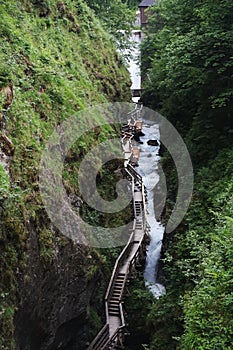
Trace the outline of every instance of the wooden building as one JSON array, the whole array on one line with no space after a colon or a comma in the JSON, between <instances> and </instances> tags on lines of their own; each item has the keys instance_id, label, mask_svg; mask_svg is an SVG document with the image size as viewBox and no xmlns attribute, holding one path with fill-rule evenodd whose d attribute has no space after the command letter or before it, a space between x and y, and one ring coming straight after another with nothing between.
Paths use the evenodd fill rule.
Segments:
<instances>
[{"instance_id":1,"label":"wooden building","mask_svg":"<svg viewBox=\"0 0 233 350\"><path fill-rule=\"evenodd\" d=\"M148 7L155 5L155 0L144 0L139 4L140 16L141 28L145 28L148 22L148 11L145 11L149 8Z\"/></svg>"}]
</instances>

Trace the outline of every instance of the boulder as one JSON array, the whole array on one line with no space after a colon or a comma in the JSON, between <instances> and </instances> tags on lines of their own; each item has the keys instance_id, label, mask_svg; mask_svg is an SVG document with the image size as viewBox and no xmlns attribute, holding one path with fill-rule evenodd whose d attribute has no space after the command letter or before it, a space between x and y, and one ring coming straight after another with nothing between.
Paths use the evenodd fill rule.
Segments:
<instances>
[{"instance_id":1,"label":"boulder","mask_svg":"<svg viewBox=\"0 0 233 350\"><path fill-rule=\"evenodd\" d=\"M153 146L158 146L159 144L158 140L148 140L147 143L148 145Z\"/></svg>"},{"instance_id":2,"label":"boulder","mask_svg":"<svg viewBox=\"0 0 233 350\"><path fill-rule=\"evenodd\" d=\"M140 136L144 136L140 134L143 134L140 132L135 132L134 137L133 135L134 140L142 144L143 142L140 141Z\"/></svg>"}]
</instances>

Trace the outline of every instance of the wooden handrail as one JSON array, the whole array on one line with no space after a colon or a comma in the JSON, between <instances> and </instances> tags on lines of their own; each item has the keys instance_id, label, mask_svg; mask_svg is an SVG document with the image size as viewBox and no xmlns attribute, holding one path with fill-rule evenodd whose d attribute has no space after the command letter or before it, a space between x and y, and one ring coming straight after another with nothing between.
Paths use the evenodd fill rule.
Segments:
<instances>
[{"instance_id":1,"label":"wooden handrail","mask_svg":"<svg viewBox=\"0 0 233 350\"><path fill-rule=\"evenodd\" d=\"M124 336L125 322L122 301L123 295L128 278L129 275L132 270L133 266L135 266L140 257L140 249L148 233L148 224L146 220L146 206L144 186L142 176L138 174L131 164L129 159L125 164L124 169L131 182L133 197L134 218L132 232L124 248L116 260L105 296L105 302L106 324L100 331L88 348L88 350L109 350L115 348L115 345L122 345ZM109 332L110 328L110 319L109 308L116 281L119 273L125 262L124 272L124 276L121 284L118 302L120 325L111 336ZM135 233L138 220L134 196L135 186L136 182L142 196L141 207L141 213L139 217L140 221L142 221L142 228L143 234L140 238L140 240L135 241ZM132 140L134 136L132 133L131 137L127 131L126 134L122 136L121 142L124 147L128 141L130 150L132 154ZM135 125L137 120L141 113L142 107L141 105L140 110L136 104L134 111L127 113L129 117L134 119ZM127 261L129 255L132 250L133 245L135 251L131 259ZM131 130L132 126L128 121L129 130Z\"/></svg>"},{"instance_id":2,"label":"wooden handrail","mask_svg":"<svg viewBox=\"0 0 233 350\"><path fill-rule=\"evenodd\" d=\"M114 266L114 267L110 281L105 297L105 299L107 299L110 293L111 288L113 283L114 277L119 267L119 265L121 261L124 256L126 251L128 250L129 246L133 239L134 234L134 230L131 234L129 239L126 245L118 257Z\"/></svg>"},{"instance_id":3,"label":"wooden handrail","mask_svg":"<svg viewBox=\"0 0 233 350\"><path fill-rule=\"evenodd\" d=\"M103 328L102 328L98 334L89 346L88 349L93 350L99 350L103 348L103 346L107 345L107 344L109 340L109 325L110 324L106 323Z\"/></svg>"},{"instance_id":4,"label":"wooden handrail","mask_svg":"<svg viewBox=\"0 0 233 350\"><path fill-rule=\"evenodd\" d=\"M126 168L126 170L133 178L137 178L137 179L141 184L142 182L142 176L136 172L132 165L128 164Z\"/></svg>"},{"instance_id":5,"label":"wooden handrail","mask_svg":"<svg viewBox=\"0 0 233 350\"><path fill-rule=\"evenodd\" d=\"M109 340L106 345L107 346L116 345L116 342L115 342L119 336L119 334L123 333L124 331L125 326L120 326L115 332L113 335ZM106 346L106 349L110 349L109 347L107 348Z\"/></svg>"}]
</instances>

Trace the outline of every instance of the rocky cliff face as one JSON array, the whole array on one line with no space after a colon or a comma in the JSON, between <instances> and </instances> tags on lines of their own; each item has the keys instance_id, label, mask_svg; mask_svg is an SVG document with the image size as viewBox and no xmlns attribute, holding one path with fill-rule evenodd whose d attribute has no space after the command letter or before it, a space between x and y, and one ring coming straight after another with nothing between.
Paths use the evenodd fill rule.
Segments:
<instances>
[{"instance_id":1,"label":"rocky cliff face","mask_svg":"<svg viewBox=\"0 0 233 350\"><path fill-rule=\"evenodd\" d=\"M27 263L27 267L24 271L24 275L19 273L18 283L20 298L19 308L15 318L16 332L16 349L32 349L36 350L47 349L86 349L88 339L93 335L89 332L95 329L91 315L91 307L98 308L98 304L101 307L102 300L99 291L103 287L103 278L100 268L92 277L88 270L90 263L98 265L98 261L92 262L93 258L88 250L80 246L76 246L71 242L65 242L63 247L56 246L56 255L53 262L47 266L40 260L40 249L35 227L29 227L30 237L28 240L28 251L29 255Z\"/></svg>"},{"instance_id":2,"label":"rocky cliff face","mask_svg":"<svg viewBox=\"0 0 233 350\"><path fill-rule=\"evenodd\" d=\"M1 250L0 265L0 318L1 332L0 347L6 350L19 349L23 350L84 349L101 324L97 312L102 310L102 300L106 286L103 280L110 275L111 255L77 245L64 237L52 226L45 211L40 197L38 181L38 166L45 144L56 125L78 111L92 104L110 101L127 101L130 97L130 82L128 73L110 41L91 11L81 0L60 2L56 1L22 1L10 0L1 5L0 32L2 46L0 50L0 84L1 124L0 153L2 158L7 157L7 173L9 187L7 193L4 189L4 184L0 180L0 246ZM68 160L70 167L66 172L65 185L69 195L79 198L75 169L86 146L98 141L98 137L104 138L100 129L97 134L90 133L82 143L77 142L74 150L75 158ZM9 87L14 93L14 98L9 106L5 106L7 98L5 92ZM3 144L3 140L10 141Z\"/></svg>"}]
</instances>

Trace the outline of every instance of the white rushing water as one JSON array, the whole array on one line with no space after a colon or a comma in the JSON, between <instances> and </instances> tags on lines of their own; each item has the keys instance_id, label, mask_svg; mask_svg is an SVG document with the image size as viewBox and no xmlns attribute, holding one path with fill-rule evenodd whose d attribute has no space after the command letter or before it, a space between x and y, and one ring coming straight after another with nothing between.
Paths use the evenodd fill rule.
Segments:
<instances>
[{"instance_id":1,"label":"white rushing water","mask_svg":"<svg viewBox=\"0 0 233 350\"><path fill-rule=\"evenodd\" d=\"M129 66L129 70L131 78L132 83L131 88L133 90L137 89L141 89L141 77L139 61L140 50L141 38L141 31L137 30L133 30L131 36L131 42L133 43L133 47L131 50L131 58L128 64Z\"/></svg>"},{"instance_id":2,"label":"white rushing water","mask_svg":"<svg viewBox=\"0 0 233 350\"><path fill-rule=\"evenodd\" d=\"M157 221L155 217L154 200L154 195L156 196L154 189L159 180L159 175L157 171L158 167L159 158L158 154L159 146L151 146L147 144L147 140L159 140L159 127L151 122L143 121L143 132L146 136L141 137L142 144L141 149L138 171L142 177L147 191L147 197L148 201L147 206L147 220L151 228L151 238L147 253L146 261L146 265L144 273L144 277L146 281L147 286L156 299L165 293L165 287L157 282L156 278L157 274L157 268L160 257L164 228L162 224Z\"/></svg>"},{"instance_id":3,"label":"white rushing water","mask_svg":"<svg viewBox=\"0 0 233 350\"><path fill-rule=\"evenodd\" d=\"M155 218L154 201L154 193L153 189L159 180L159 175L157 171L159 159L158 153L159 149L159 146L148 146L147 141L151 139L155 140L159 140L159 128L157 124L154 124L150 121L143 121L143 131L145 136L141 138L142 143L139 164L137 171L142 175L147 191L148 204L147 205L147 220L151 228L151 238L147 253L146 261L146 265L144 273L144 277L146 281L147 286L156 299L165 293L165 287L158 283L156 279L157 273L157 268L160 257L164 228ZM141 89L141 74L139 61L140 53L140 45L142 40L143 34L140 30L132 30L131 41L133 45L130 52L131 54L131 58L128 64L128 68L131 78L132 85L131 86L131 90ZM140 14L138 11L136 25L140 27ZM132 98L133 102L138 102L139 98L137 97Z\"/></svg>"}]
</instances>

